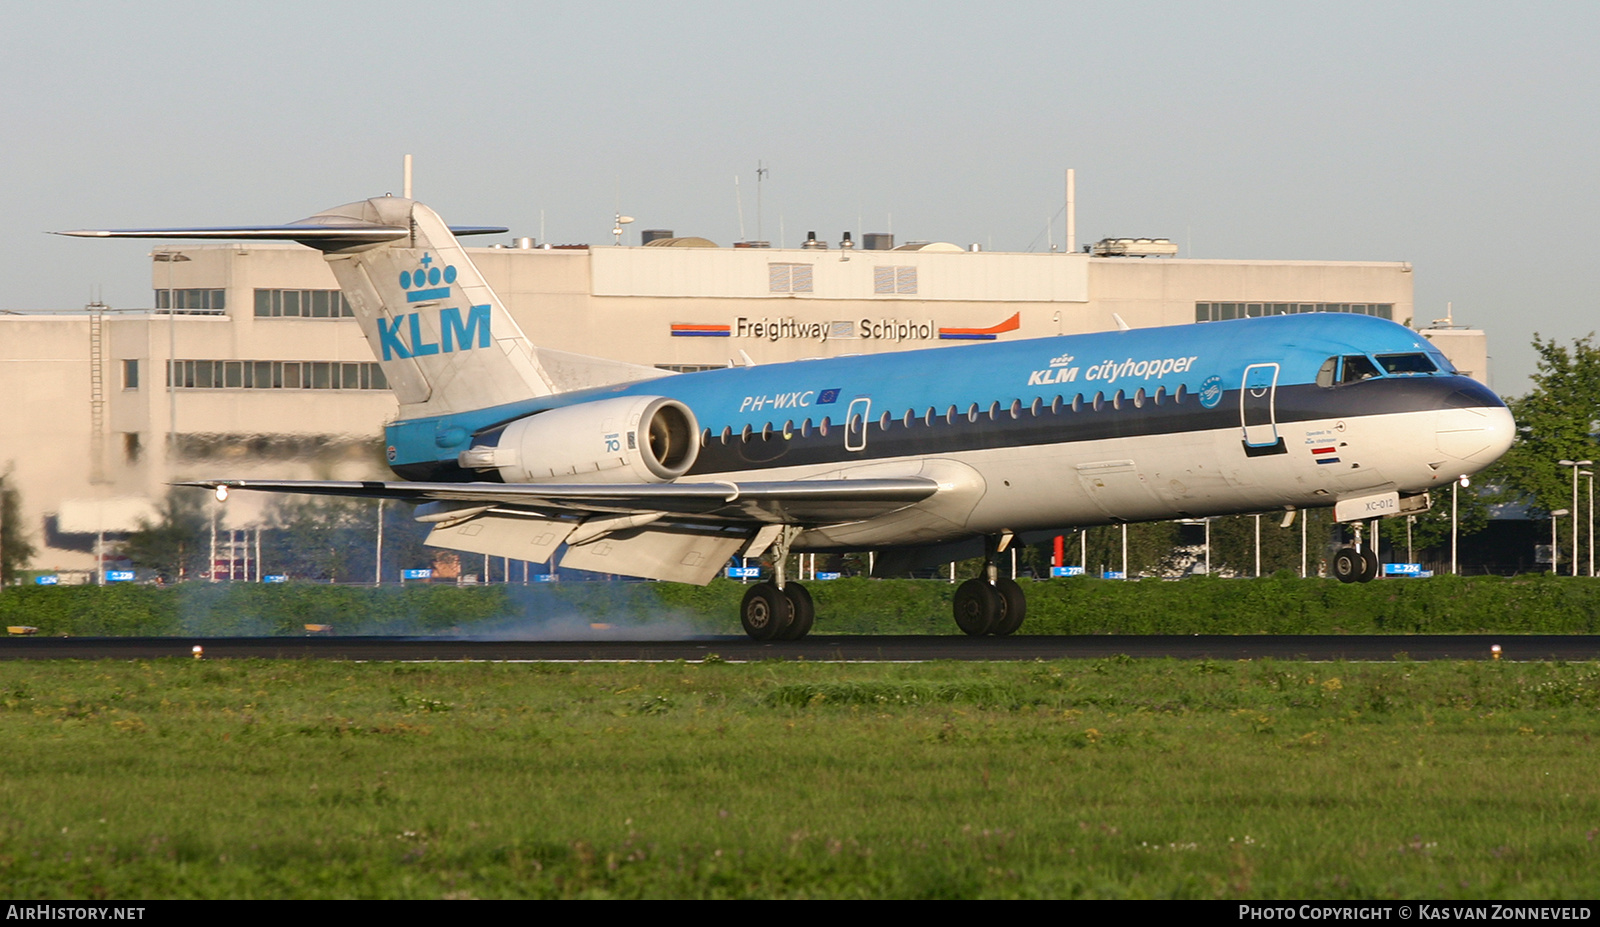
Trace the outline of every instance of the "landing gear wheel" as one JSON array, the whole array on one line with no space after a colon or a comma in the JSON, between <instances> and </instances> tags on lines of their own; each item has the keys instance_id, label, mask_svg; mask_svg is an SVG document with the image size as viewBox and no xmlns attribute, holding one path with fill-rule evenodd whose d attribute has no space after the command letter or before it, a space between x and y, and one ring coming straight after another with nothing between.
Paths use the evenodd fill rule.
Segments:
<instances>
[{"instance_id":1,"label":"landing gear wheel","mask_svg":"<svg viewBox=\"0 0 1600 927\"><path fill-rule=\"evenodd\" d=\"M792 620L782 634L776 639L787 640L798 640L807 636L814 623L815 611L814 604L811 596L804 586L793 582L785 584L783 592L792 606Z\"/></svg>"},{"instance_id":2,"label":"landing gear wheel","mask_svg":"<svg viewBox=\"0 0 1600 927\"><path fill-rule=\"evenodd\" d=\"M1005 636L1015 633L1023 623L1026 613L1026 596L1019 584L1008 578L997 579L994 587L1001 597L1004 607L1003 614L991 631L995 636Z\"/></svg>"},{"instance_id":3,"label":"landing gear wheel","mask_svg":"<svg viewBox=\"0 0 1600 927\"><path fill-rule=\"evenodd\" d=\"M764 582L751 586L745 595L741 607L741 622L747 635L756 641L778 640L792 622L794 608L789 598L773 584Z\"/></svg>"},{"instance_id":4,"label":"landing gear wheel","mask_svg":"<svg viewBox=\"0 0 1600 927\"><path fill-rule=\"evenodd\" d=\"M1004 615L1005 602L1000 593L984 579L970 579L959 586L954 597L954 613L956 622L962 631L969 635L980 636L991 633Z\"/></svg>"},{"instance_id":5,"label":"landing gear wheel","mask_svg":"<svg viewBox=\"0 0 1600 927\"><path fill-rule=\"evenodd\" d=\"M1378 576L1380 565L1377 553L1370 547L1361 552L1363 563L1363 568L1357 581L1364 583L1372 581Z\"/></svg>"},{"instance_id":6,"label":"landing gear wheel","mask_svg":"<svg viewBox=\"0 0 1600 927\"><path fill-rule=\"evenodd\" d=\"M1349 547L1339 548L1332 561L1332 573L1340 582L1349 583L1358 582L1366 569L1365 557L1359 552Z\"/></svg>"}]
</instances>

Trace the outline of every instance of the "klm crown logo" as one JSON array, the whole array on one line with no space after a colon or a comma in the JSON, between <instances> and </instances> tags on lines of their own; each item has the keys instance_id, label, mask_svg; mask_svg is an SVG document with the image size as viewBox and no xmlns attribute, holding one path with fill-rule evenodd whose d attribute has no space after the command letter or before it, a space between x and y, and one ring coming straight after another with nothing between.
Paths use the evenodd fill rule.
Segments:
<instances>
[{"instance_id":1,"label":"klm crown logo","mask_svg":"<svg viewBox=\"0 0 1600 927\"><path fill-rule=\"evenodd\" d=\"M434 259L426 252L419 263L423 266L411 271L402 271L400 275L400 285L405 292L408 304L448 298L449 294L449 286L454 283L457 277L457 270L452 264L441 268L432 266Z\"/></svg>"}]
</instances>

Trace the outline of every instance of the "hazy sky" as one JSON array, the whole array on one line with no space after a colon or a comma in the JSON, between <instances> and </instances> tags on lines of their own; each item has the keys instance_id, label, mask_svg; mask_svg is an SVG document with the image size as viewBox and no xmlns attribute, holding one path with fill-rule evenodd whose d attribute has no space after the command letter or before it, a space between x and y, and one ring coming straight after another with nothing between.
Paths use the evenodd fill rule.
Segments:
<instances>
[{"instance_id":1,"label":"hazy sky","mask_svg":"<svg viewBox=\"0 0 1600 927\"><path fill-rule=\"evenodd\" d=\"M756 237L755 164L764 160L763 235L795 245L811 228L833 241L845 228L1013 250L1045 250L1048 219L1060 243L1063 169L1077 168L1079 242L1124 235L1170 236L1192 257L1412 261L1418 317L1432 319L1452 300L1458 321L1488 330L1495 387L1505 394L1526 390L1535 332L1564 341L1593 331L1600 130L1600 3L797 3L273 2L169 2L10 4L0 36L1 237L16 263L0 309L77 308L94 295L119 308L150 304L148 244L74 241L40 234L49 229L284 221L400 187L401 155L416 155L416 194L455 224L497 224L557 242L609 242L612 213L728 244L741 233L733 178L740 177L746 235Z\"/></svg>"}]
</instances>

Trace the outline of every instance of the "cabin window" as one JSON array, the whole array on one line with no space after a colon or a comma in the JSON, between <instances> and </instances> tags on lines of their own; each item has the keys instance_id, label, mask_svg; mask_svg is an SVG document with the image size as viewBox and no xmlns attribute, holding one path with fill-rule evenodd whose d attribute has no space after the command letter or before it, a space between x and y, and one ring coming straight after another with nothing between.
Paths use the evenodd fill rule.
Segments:
<instances>
[{"instance_id":1,"label":"cabin window","mask_svg":"<svg viewBox=\"0 0 1600 927\"><path fill-rule=\"evenodd\" d=\"M1386 374L1401 376L1430 375L1438 372L1438 368L1426 354L1418 353L1400 354L1378 355L1376 359Z\"/></svg>"},{"instance_id":2,"label":"cabin window","mask_svg":"<svg viewBox=\"0 0 1600 927\"><path fill-rule=\"evenodd\" d=\"M726 445L730 442L732 433L731 426L725 426L721 433L721 444Z\"/></svg>"},{"instance_id":3,"label":"cabin window","mask_svg":"<svg viewBox=\"0 0 1600 927\"><path fill-rule=\"evenodd\" d=\"M956 418L957 412L956 406L952 405L948 407L945 418L947 424L954 424Z\"/></svg>"},{"instance_id":4,"label":"cabin window","mask_svg":"<svg viewBox=\"0 0 1600 927\"><path fill-rule=\"evenodd\" d=\"M1165 387L1158 386L1153 396L1153 401L1156 406L1162 406L1165 395Z\"/></svg>"},{"instance_id":5,"label":"cabin window","mask_svg":"<svg viewBox=\"0 0 1600 927\"><path fill-rule=\"evenodd\" d=\"M891 419L892 421L891 414L886 411L881 414L878 424L881 432L888 430Z\"/></svg>"},{"instance_id":6,"label":"cabin window","mask_svg":"<svg viewBox=\"0 0 1600 927\"><path fill-rule=\"evenodd\" d=\"M702 448L708 446L711 440L711 430L708 428L702 430L701 440Z\"/></svg>"},{"instance_id":7,"label":"cabin window","mask_svg":"<svg viewBox=\"0 0 1600 927\"><path fill-rule=\"evenodd\" d=\"M786 439L792 438L793 434L793 424L792 420L786 420L782 429L782 436Z\"/></svg>"},{"instance_id":8,"label":"cabin window","mask_svg":"<svg viewBox=\"0 0 1600 927\"><path fill-rule=\"evenodd\" d=\"M1021 412L1021 404L1020 399L1015 399L1011 405L1010 410L1010 415L1013 420L1020 418Z\"/></svg>"},{"instance_id":9,"label":"cabin window","mask_svg":"<svg viewBox=\"0 0 1600 927\"><path fill-rule=\"evenodd\" d=\"M1092 406L1093 410L1098 412L1102 410L1104 403L1104 396L1103 391L1097 391L1093 399Z\"/></svg>"},{"instance_id":10,"label":"cabin window","mask_svg":"<svg viewBox=\"0 0 1600 927\"><path fill-rule=\"evenodd\" d=\"M1041 414L1043 406L1043 402L1042 397L1036 397L1033 401L1030 407L1030 412L1033 417L1039 417Z\"/></svg>"},{"instance_id":11,"label":"cabin window","mask_svg":"<svg viewBox=\"0 0 1600 927\"><path fill-rule=\"evenodd\" d=\"M1112 406L1114 410L1122 410L1125 397L1124 391L1119 389L1114 395L1112 401Z\"/></svg>"},{"instance_id":12,"label":"cabin window","mask_svg":"<svg viewBox=\"0 0 1600 927\"><path fill-rule=\"evenodd\" d=\"M828 435L830 427L830 419L826 416L818 423L817 428L819 435L825 437Z\"/></svg>"},{"instance_id":13,"label":"cabin window","mask_svg":"<svg viewBox=\"0 0 1600 927\"><path fill-rule=\"evenodd\" d=\"M1181 404L1183 401L1186 394L1186 386L1180 383L1175 390L1173 394L1173 400L1175 404Z\"/></svg>"},{"instance_id":14,"label":"cabin window","mask_svg":"<svg viewBox=\"0 0 1600 927\"><path fill-rule=\"evenodd\" d=\"M1135 393L1133 397L1133 403L1135 408L1141 408L1145 405L1146 395L1144 389L1140 388Z\"/></svg>"},{"instance_id":15,"label":"cabin window","mask_svg":"<svg viewBox=\"0 0 1600 927\"><path fill-rule=\"evenodd\" d=\"M741 440L747 443L751 437L752 431L752 427L750 424L746 424L741 431Z\"/></svg>"},{"instance_id":16,"label":"cabin window","mask_svg":"<svg viewBox=\"0 0 1600 927\"><path fill-rule=\"evenodd\" d=\"M1064 396L1058 395L1053 399L1051 409L1053 414L1059 414L1064 404Z\"/></svg>"},{"instance_id":17,"label":"cabin window","mask_svg":"<svg viewBox=\"0 0 1600 927\"><path fill-rule=\"evenodd\" d=\"M916 418L914 410L908 408L904 414L902 419L902 423L904 427L909 429L912 425Z\"/></svg>"},{"instance_id":18,"label":"cabin window","mask_svg":"<svg viewBox=\"0 0 1600 927\"><path fill-rule=\"evenodd\" d=\"M1071 409L1074 413L1081 411L1084 403L1084 398L1081 393L1075 395L1071 403Z\"/></svg>"},{"instance_id":19,"label":"cabin window","mask_svg":"<svg viewBox=\"0 0 1600 927\"><path fill-rule=\"evenodd\" d=\"M931 427L937 411L932 407L928 407L923 417L924 424Z\"/></svg>"},{"instance_id":20,"label":"cabin window","mask_svg":"<svg viewBox=\"0 0 1600 927\"><path fill-rule=\"evenodd\" d=\"M770 440L773 432L773 427L771 421L764 424L761 434L762 440Z\"/></svg>"},{"instance_id":21,"label":"cabin window","mask_svg":"<svg viewBox=\"0 0 1600 927\"><path fill-rule=\"evenodd\" d=\"M1000 405L997 401L993 401L988 410L988 417L990 421L997 421L999 412Z\"/></svg>"},{"instance_id":22,"label":"cabin window","mask_svg":"<svg viewBox=\"0 0 1600 927\"><path fill-rule=\"evenodd\" d=\"M977 421L979 413L979 408L976 403L972 403L969 407L967 414L967 419L970 423L974 423Z\"/></svg>"}]
</instances>

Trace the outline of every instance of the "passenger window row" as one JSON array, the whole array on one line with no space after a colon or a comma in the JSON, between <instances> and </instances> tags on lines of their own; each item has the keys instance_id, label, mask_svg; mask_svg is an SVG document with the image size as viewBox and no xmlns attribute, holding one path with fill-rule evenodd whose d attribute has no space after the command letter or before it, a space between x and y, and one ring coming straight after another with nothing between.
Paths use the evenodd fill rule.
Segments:
<instances>
[{"instance_id":1,"label":"passenger window row","mask_svg":"<svg viewBox=\"0 0 1600 927\"><path fill-rule=\"evenodd\" d=\"M1048 404L1039 396L1026 406L1016 398L1007 407L994 400L985 408L973 402L964 410L951 404L942 411L930 406L920 412L910 408L898 416L886 411L877 417L878 430L886 432L895 421L908 429L920 423L923 427L932 427L937 421L951 426L961 421L975 423L985 418L990 421L1017 420L1027 415L1037 418L1045 414L1060 415L1065 409L1070 412L1116 410L1182 404L1193 395L1182 384L1170 392L1163 386L1149 392L1141 388L1130 394L1120 389L1109 397L1098 391L1091 397L1079 392L1069 400L1064 395L1056 395ZM768 440L777 435L787 439L797 435L806 439L814 435L827 436L832 428L839 427L824 416L818 423L808 418L797 425L792 419L778 425L769 421L759 428L747 424L738 433L727 425L716 435L708 428L702 430L701 441L703 447L717 441L726 446L736 440L746 442L756 438ZM853 433L859 433L865 424L860 413L850 417L848 428Z\"/></svg>"}]
</instances>

